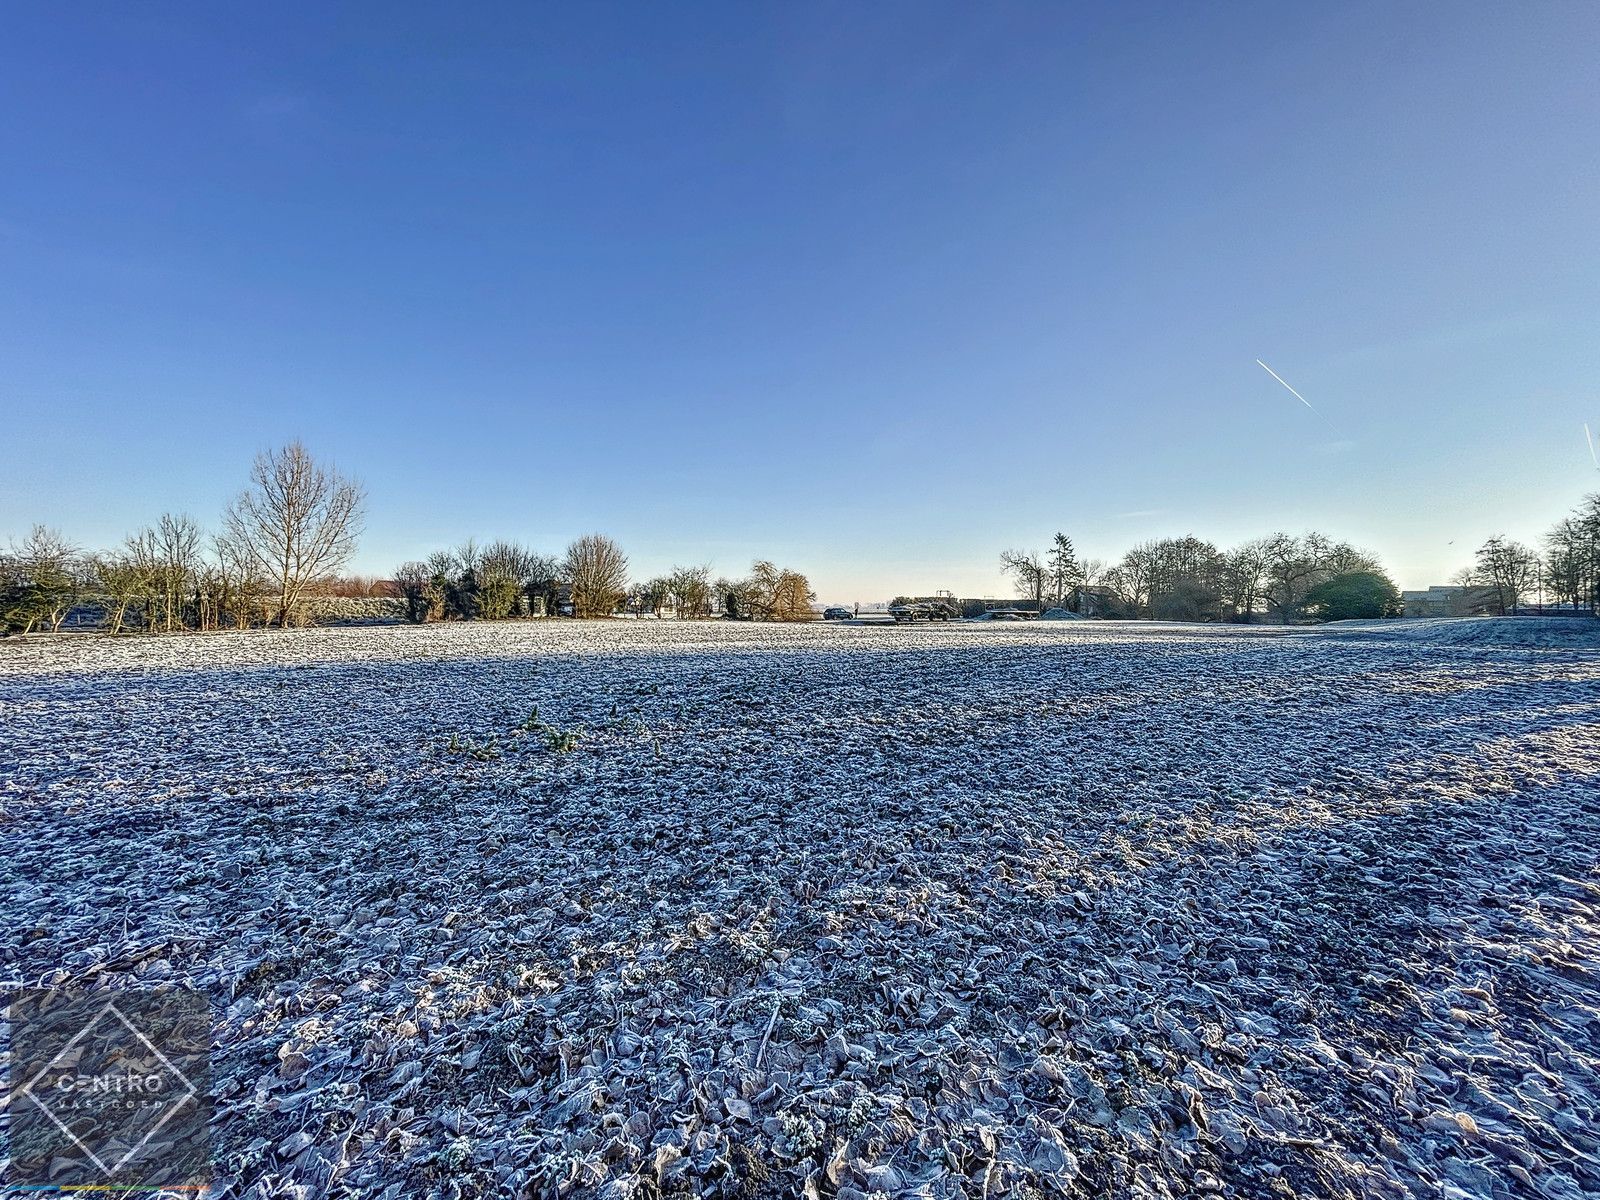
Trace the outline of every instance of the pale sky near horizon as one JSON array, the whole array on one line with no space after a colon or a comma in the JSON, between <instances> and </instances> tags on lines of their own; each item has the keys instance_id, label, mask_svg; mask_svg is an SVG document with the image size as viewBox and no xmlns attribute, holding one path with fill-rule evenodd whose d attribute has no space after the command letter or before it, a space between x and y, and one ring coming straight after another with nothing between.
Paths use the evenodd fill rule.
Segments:
<instances>
[{"instance_id":1,"label":"pale sky near horizon","mask_svg":"<svg viewBox=\"0 0 1600 1200\"><path fill-rule=\"evenodd\" d=\"M14 5L0 60L0 543L42 520L95 547L175 509L213 526L258 448L297 437L367 484L370 516L356 568L377 573L465 537L514 537L549 551L592 529L616 536L641 576L687 561L738 574L758 555L807 572L824 602L877 601L901 593L1004 594L998 552L1043 546L1058 528L1099 559L1150 537L1194 533L1224 546L1278 529L1317 528L1377 552L1404 588L1444 582L1495 532L1532 541L1600 483L1582 428L1600 426L1600 6L1589 4L914 5ZM1259 358L1307 399L1313 413L1256 364Z\"/></svg>"}]
</instances>

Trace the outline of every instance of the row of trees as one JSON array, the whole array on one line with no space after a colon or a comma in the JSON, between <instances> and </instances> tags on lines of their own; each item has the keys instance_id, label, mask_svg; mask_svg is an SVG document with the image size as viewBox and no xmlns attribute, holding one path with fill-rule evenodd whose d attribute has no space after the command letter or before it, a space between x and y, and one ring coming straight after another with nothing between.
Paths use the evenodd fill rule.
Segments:
<instances>
[{"instance_id":1,"label":"row of trees","mask_svg":"<svg viewBox=\"0 0 1600 1200\"><path fill-rule=\"evenodd\" d=\"M603 616L616 612L629 597L626 556L615 541L598 533L577 538L560 557L539 552L515 542L501 540L482 546L470 539L454 549L435 552L425 560L405 562L395 571L394 584L404 602L408 620L418 623L437 620L493 620L517 617L554 615L566 608L579 617Z\"/></svg>"},{"instance_id":2,"label":"row of trees","mask_svg":"<svg viewBox=\"0 0 1600 1200\"><path fill-rule=\"evenodd\" d=\"M445 619L500 619L532 613L538 615L554 611L562 569L560 560L531 550L515 542L497 541L482 547L471 539L454 549L435 552L425 560L405 562L395 570L393 582L403 602L407 619L415 623Z\"/></svg>"},{"instance_id":3,"label":"row of trees","mask_svg":"<svg viewBox=\"0 0 1600 1200\"><path fill-rule=\"evenodd\" d=\"M1166 619L1250 621L1263 611L1278 620L1370 618L1399 615L1400 594L1374 556L1314 531L1298 537L1281 532L1225 550L1194 536L1149 541L1133 547L1114 565L1077 557L1070 537L1058 532L1047 552L1006 550L1000 565L1021 591L1042 606L1056 605L1099 615ZM1477 591L1472 607L1504 615L1535 601L1570 610L1600 612L1600 493L1588 496L1545 535L1541 550L1499 535L1489 539L1475 552L1473 564L1458 574L1451 583Z\"/></svg>"},{"instance_id":4,"label":"row of trees","mask_svg":"<svg viewBox=\"0 0 1600 1200\"><path fill-rule=\"evenodd\" d=\"M224 512L221 530L210 537L189 515L169 514L126 538L120 548L88 554L55 531L39 525L0 557L0 632L58 629L79 602L92 599L104 609L112 632L135 628L151 631L245 627L258 623L290 624L310 591L330 579L350 558L361 529L364 492L359 484L316 462L299 442L256 456L247 485Z\"/></svg>"},{"instance_id":5,"label":"row of trees","mask_svg":"<svg viewBox=\"0 0 1600 1200\"><path fill-rule=\"evenodd\" d=\"M564 613L590 618L625 611L767 620L809 620L814 596L805 576L760 560L745 579L713 578L710 566L679 567L647 582L629 583L627 557L614 540L596 533L576 539L559 558L506 540L479 546L474 540L399 567L392 582L337 574L352 557L362 526L364 492L360 485L315 460L301 443L257 455L246 487L225 510L218 533L209 534L187 514L168 514L106 553L86 553L55 531L39 525L0 557L0 633L59 629L75 607L91 603L103 613L110 632L240 628L269 623L283 627L304 619L312 595L397 596L410 621L495 619Z\"/></svg>"},{"instance_id":6,"label":"row of trees","mask_svg":"<svg viewBox=\"0 0 1600 1200\"><path fill-rule=\"evenodd\" d=\"M373 595L392 588L385 580L338 580L361 531L365 494L359 484L316 460L296 442L256 456L246 487L224 511L220 531L209 535L189 515L166 514L107 553L86 554L56 532L39 525L0 557L0 632L59 629L74 606L90 599L104 610L110 630L168 631L295 623L312 593ZM1374 556L1314 531L1298 537L1280 532L1227 550L1193 536L1143 542L1112 564L1078 556L1070 536L1058 532L1045 552L1005 550L1001 568L1038 604L1109 616L1248 621L1265 612L1282 621L1388 616L1399 612L1399 593ZM561 556L542 554L514 542L466 543L398 567L392 584L410 621L471 620L546 615L605 616L619 612L782 621L811 619L815 596L805 576L762 559L743 579L714 578L709 566L676 567L665 575L630 584L627 557L611 538L592 533L574 541ZM1591 495L1546 535L1542 552L1503 537L1491 538L1454 582L1481 590L1493 611L1513 612L1533 595L1571 609L1600 611L1600 495Z\"/></svg>"},{"instance_id":7,"label":"row of trees","mask_svg":"<svg viewBox=\"0 0 1600 1200\"><path fill-rule=\"evenodd\" d=\"M714 578L708 565L674 567L669 573L630 584L627 557L615 541L598 533L575 539L561 556L542 554L514 542L499 541L480 547L471 539L455 549L437 552L425 560L403 563L395 572L394 584L404 602L407 619L417 623L440 620L489 620L569 614L581 617L606 617L620 611L659 617L669 610L682 619L696 619L723 615L738 619L781 621L810 620L815 596L805 575L758 560L745 579Z\"/></svg>"},{"instance_id":8,"label":"row of trees","mask_svg":"<svg viewBox=\"0 0 1600 1200\"><path fill-rule=\"evenodd\" d=\"M1041 606L1076 607L1082 591L1098 582L1105 571L1105 565L1101 560L1079 559L1070 536L1058 532L1054 536L1050 549L1042 554L1036 551L1004 550L1001 554L1001 568L1022 591Z\"/></svg>"},{"instance_id":9,"label":"row of trees","mask_svg":"<svg viewBox=\"0 0 1600 1200\"><path fill-rule=\"evenodd\" d=\"M1279 533L1226 550L1194 536L1147 541L1132 548L1115 564L1078 557L1069 536L1057 533L1047 553L1007 550L1001 555L1001 567L1025 594L1042 606L1054 605L1102 616L1191 621L1250 621L1264 611L1285 622L1306 618L1337 619L1397 615L1400 593L1373 556L1314 532L1300 537Z\"/></svg>"},{"instance_id":10,"label":"row of trees","mask_svg":"<svg viewBox=\"0 0 1600 1200\"><path fill-rule=\"evenodd\" d=\"M1486 607L1501 614L1514 611L1532 599L1570 609L1594 612L1600 611L1600 494L1591 494L1546 533L1541 551L1500 535L1490 539L1476 552L1473 564L1458 574L1453 583L1482 590Z\"/></svg>"},{"instance_id":11,"label":"row of trees","mask_svg":"<svg viewBox=\"0 0 1600 1200\"><path fill-rule=\"evenodd\" d=\"M737 579L724 576L713 577L710 566L675 567L669 574L635 585L624 603L629 611L660 616L669 608L679 617L695 618L719 616L742 620L790 622L813 620L816 596L806 576L766 560L756 560L747 576Z\"/></svg>"}]
</instances>

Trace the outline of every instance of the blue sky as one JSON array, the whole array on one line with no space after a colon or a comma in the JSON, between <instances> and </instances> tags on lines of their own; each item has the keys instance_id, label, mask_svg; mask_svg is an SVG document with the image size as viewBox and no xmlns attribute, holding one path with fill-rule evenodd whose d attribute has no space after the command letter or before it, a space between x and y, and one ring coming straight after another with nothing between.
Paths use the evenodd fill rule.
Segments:
<instances>
[{"instance_id":1,"label":"blue sky","mask_svg":"<svg viewBox=\"0 0 1600 1200\"><path fill-rule=\"evenodd\" d=\"M1532 539L1599 482L1581 428L1600 425L1600 7L1589 5L914 5L33 6L9 11L0 74L0 540L45 520L87 544L108 544L169 508L213 523L258 449L296 436L367 483L370 513L358 567L376 572L468 535L516 537L548 550L594 528L618 537L643 575L679 560L739 572L758 554L807 571L824 600L870 600L936 588L995 593L1000 549L1043 545L1056 528L1108 560L1137 539L1192 532L1223 542L1314 526L1378 551L1404 587L1443 581L1492 532ZM1260 357L1319 409L1316 417L1255 365Z\"/></svg>"}]
</instances>

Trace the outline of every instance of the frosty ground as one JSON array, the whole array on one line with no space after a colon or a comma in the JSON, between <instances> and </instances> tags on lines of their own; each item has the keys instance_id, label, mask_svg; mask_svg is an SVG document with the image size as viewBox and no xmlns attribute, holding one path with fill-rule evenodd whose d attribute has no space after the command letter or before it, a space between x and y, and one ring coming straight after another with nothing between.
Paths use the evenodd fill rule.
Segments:
<instances>
[{"instance_id":1,"label":"frosty ground","mask_svg":"<svg viewBox=\"0 0 1600 1200\"><path fill-rule=\"evenodd\" d=\"M0 793L5 841L0 975L16 983L191 984L214 1002L217 1178L224 1196L1166 1196L1584 1196L1600 1191L1600 656L1591 623L1523 620L1261 630L1088 623L887 628L604 622L291 631L157 639L66 638L0 646Z\"/></svg>"}]
</instances>

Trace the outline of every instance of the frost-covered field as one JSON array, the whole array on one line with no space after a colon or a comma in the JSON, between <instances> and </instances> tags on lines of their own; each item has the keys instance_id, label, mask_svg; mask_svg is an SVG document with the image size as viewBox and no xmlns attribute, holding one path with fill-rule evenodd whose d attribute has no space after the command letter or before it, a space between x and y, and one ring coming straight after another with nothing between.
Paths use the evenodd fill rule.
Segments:
<instances>
[{"instance_id":1,"label":"frost-covered field","mask_svg":"<svg viewBox=\"0 0 1600 1200\"><path fill-rule=\"evenodd\" d=\"M787 628L618 622L272 632L169 639L66 639L0 646L0 795L4 824L0 973L11 980L186 981L214 1000L218 1178L232 1196L718 1195L917 1196L1540 1196L1576 1199L1600 1191L1600 652L1590 623L1478 622L1291 630L1100 625Z\"/></svg>"}]
</instances>

